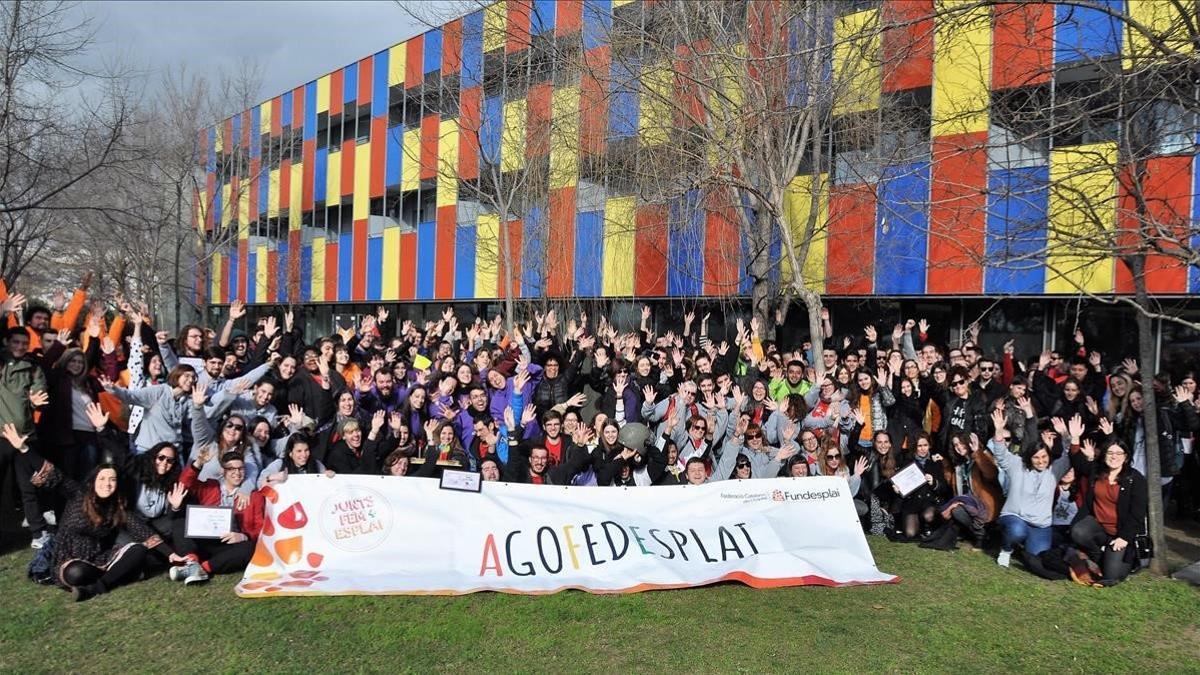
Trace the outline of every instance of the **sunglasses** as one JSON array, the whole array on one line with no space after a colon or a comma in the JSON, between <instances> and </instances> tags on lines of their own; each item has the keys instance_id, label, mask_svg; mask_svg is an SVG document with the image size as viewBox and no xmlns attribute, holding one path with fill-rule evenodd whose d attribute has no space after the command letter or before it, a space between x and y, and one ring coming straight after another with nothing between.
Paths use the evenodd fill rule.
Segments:
<instances>
[{"instance_id":1,"label":"sunglasses","mask_svg":"<svg viewBox=\"0 0 1200 675\"><path fill-rule=\"evenodd\" d=\"M963 380L955 380L951 383L955 386L961 385L965 385L967 381Z\"/></svg>"},{"instance_id":2,"label":"sunglasses","mask_svg":"<svg viewBox=\"0 0 1200 675\"><path fill-rule=\"evenodd\" d=\"M744 463L740 462L736 464L736 468L747 468L751 467L749 463Z\"/></svg>"},{"instance_id":3,"label":"sunglasses","mask_svg":"<svg viewBox=\"0 0 1200 675\"><path fill-rule=\"evenodd\" d=\"M986 366L979 369L983 372L993 372L995 369L995 367L990 366Z\"/></svg>"},{"instance_id":4,"label":"sunglasses","mask_svg":"<svg viewBox=\"0 0 1200 675\"><path fill-rule=\"evenodd\" d=\"M243 424L233 422L229 422L231 423L226 423L225 428L230 428L238 430L242 430L245 428Z\"/></svg>"},{"instance_id":5,"label":"sunglasses","mask_svg":"<svg viewBox=\"0 0 1200 675\"><path fill-rule=\"evenodd\" d=\"M762 439L763 435L759 433L760 434L746 434L746 440Z\"/></svg>"},{"instance_id":6,"label":"sunglasses","mask_svg":"<svg viewBox=\"0 0 1200 675\"><path fill-rule=\"evenodd\" d=\"M155 457L155 461L173 463L175 462L175 457L171 456L162 455L158 455Z\"/></svg>"},{"instance_id":7,"label":"sunglasses","mask_svg":"<svg viewBox=\"0 0 1200 675\"><path fill-rule=\"evenodd\" d=\"M697 425L692 427L692 430L696 430L701 431L703 432L707 430L707 426Z\"/></svg>"},{"instance_id":8,"label":"sunglasses","mask_svg":"<svg viewBox=\"0 0 1200 675\"><path fill-rule=\"evenodd\" d=\"M839 454L830 454L826 455L827 459L840 459L841 455Z\"/></svg>"}]
</instances>

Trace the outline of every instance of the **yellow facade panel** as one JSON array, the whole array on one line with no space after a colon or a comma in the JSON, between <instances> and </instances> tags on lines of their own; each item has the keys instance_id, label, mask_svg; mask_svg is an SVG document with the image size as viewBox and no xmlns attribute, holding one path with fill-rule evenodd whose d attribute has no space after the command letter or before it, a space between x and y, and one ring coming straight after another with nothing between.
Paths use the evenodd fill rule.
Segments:
<instances>
[{"instance_id":1,"label":"yellow facade panel","mask_svg":"<svg viewBox=\"0 0 1200 675\"><path fill-rule=\"evenodd\" d=\"M505 103L501 142L501 171L506 172L521 169L525 165L527 102L526 98Z\"/></svg>"},{"instance_id":2,"label":"yellow facade panel","mask_svg":"<svg viewBox=\"0 0 1200 675\"><path fill-rule=\"evenodd\" d=\"M785 195L784 212L785 224L792 239L791 243L801 269L801 281L806 288L821 293L825 293L828 223L828 192L827 173L814 177L810 175L796 176L789 185ZM794 277L792 256L784 255L781 261L781 271L784 282L791 282ZM817 197L816 218L810 223L813 212L813 196L815 191ZM809 241L808 250L804 256L804 241Z\"/></svg>"},{"instance_id":3,"label":"yellow facade panel","mask_svg":"<svg viewBox=\"0 0 1200 675\"><path fill-rule=\"evenodd\" d=\"M437 186L436 205L440 207L457 203L458 186L457 167L459 148L459 123L457 119L441 121L439 132L439 158L437 170Z\"/></svg>"},{"instance_id":4,"label":"yellow facade panel","mask_svg":"<svg viewBox=\"0 0 1200 675\"><path fill-rule=\"evenodd\" d=\"M881 52L881 40L879 27L879 13L875 8L837 17L834 27L833 72L836 84L834 111L839 114L877 109L879 105L882 85Z\"/></svg>"},{"instance_id":5,"label":"yellow facade panel","mask_svg":"<svg viewBox=\"0 0 1200 675\"><path fill-rule=\"evenodd\" d=\"M1046 279L1046 293L1073 294L1081 292L1113 293L1115 267L1109 242L1116 219L1117 186L1116 171L1117 149L1115 143L1100 143L1052 150L1049 183Z\"/></svg>"},{"instance_id":6,"label":"yellow facade panel","mask_svg":"<svg viewBox=\"0 0 1200 675\"><path fill-rule=\"evenodd\" d=\"M324 296L325 286L325 270L326 238L322 236L314 238L312 246L312 280L311 287L312 301L319 302L325 300Z\"/></svg>"},{"instance_id":7,"label":"yellow facade panel","mask_svg":"<svg viewBox=\"0 0 1200 675\"><path fill-rule=\"evenodd\" d=\"M497 283L499 270L498 260L500 219L496 214L482 214L477 218L475 276L475 289L474 298L479 299L488 299L498 297Z\"/></svg>"},{"instance_id":8,"label":"yellow facade panel","mask_svg":"<svg viewBox=\"0 0 1200 675\"><path fill-rule=\"evenodd\" d=\"M964 12L951 12L954 4L964 4L964 0L939 0L942 6L935 30L932 90L932 135L940 136L980 132L988 130L988 110L990 103L990 85L992 41L991 9L987 6L977 6Z\"/></svg>"},{"instance_id":9,"label":"yellow facade panel","mask_svg":"<svg viewBox=\"0 0 1200 675\"><path fill-rule=\"evenodd\" d=\"M420 129L409 129L404 132L403 140L402 177L401 189L406 191L418 189L420 184Z\"/></svg>"},{"instance_id":10,"label":"yellow facade panel","mask_svg":"<svg viewBox=\"0 0 1200 675\"><path fill-rule=\"evenodd\" d=\"M368 219L370 211L370 151L371 141L357 146L354 153L355 157L352 218L356 221Z\"/></svg>"},{"instance_id":11,"label":"yellow facade panel","mask_svg":"<svg viewBox=\"0 0 1200 675\"><path fill-rule=\"evenodd\" d=\"M603 241L603 263L602 292L604 296L632 296L634 288L634 267L636 203L633 197L612 198L606 202Z\"/></svg>"}]
</instances>

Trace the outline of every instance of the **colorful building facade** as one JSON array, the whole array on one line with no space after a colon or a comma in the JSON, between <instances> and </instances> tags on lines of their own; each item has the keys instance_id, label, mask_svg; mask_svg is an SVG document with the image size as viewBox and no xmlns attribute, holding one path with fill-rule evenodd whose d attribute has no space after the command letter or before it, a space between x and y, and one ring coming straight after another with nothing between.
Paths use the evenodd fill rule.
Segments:
<instances>
[{"instance_id":1,"label":"colorful building facade","mask_svg":"<svg viewBox=\"0 0 1200 675\"><path fill-rule=\"evenodd\" d=\"M749 288L744 241L736 226L716 213L677 204L644 204L635 192L590 180L588 162L614 148L642 148L657 142L646 124L655 106L621 81L610 42L614 25L638 20L648 3L617 0L502 0L291 89L199 133L204 178L195 216L217 247L198 287L209 303L292 304L491 301L510 293L519 298L682 298L738 296ZM989 104L1012 92L1068 91L1070 74L1135 56L1147 40L1113 17L1126 12L1146 25L1168 27L1177 18L1167 3L1105 0L1114 13L1067 4L961 5L978 20L966 23L939 0L848 1L829 26L836 36L879 21L891 27L873 37L887 67L869 71L861 85L871 110L898 100L917 101L928 123L917 135L922 149L902 163L853 172L838 169L854 155L834 156L818 208L829 227L804 264L807 281L830 298L1045 296L1131 292L1130 275L1111 259L1073 265L1047 243L1081 218L1079 203L1057 199L1055 186L1096 198L1101 220L1120 228L1120 185L1113 175L1079 169L1116 153L1117 143L1100 128L1024 146L1007 140L1016 132ZM1189 225L1200 217L1200 178L1194 133L1165 134L1149 169L1159 218ZM465 188L480 180L481 166L498 164L508 170L545 162L546 200L513 217L489 212ZM1147 278L1152 293L1183 297L1200 289L1200 272L1165 258L1153 260ZM577 45L583 63L614 70L608 83L591 76L559 78L555 63L538 61L560 43ZM530 142L524 131L551 120L575 120L553 125L547 143ZM797 188L787 217L806 218L811 206L807 192Z\"/></svg>"}]
</instances>

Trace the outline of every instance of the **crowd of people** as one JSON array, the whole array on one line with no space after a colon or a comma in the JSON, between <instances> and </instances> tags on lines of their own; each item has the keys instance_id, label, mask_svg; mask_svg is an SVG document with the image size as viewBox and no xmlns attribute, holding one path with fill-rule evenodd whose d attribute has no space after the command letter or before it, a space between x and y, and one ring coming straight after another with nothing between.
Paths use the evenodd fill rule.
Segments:
<instances>
[{"instance_id":1,"label":"crowd of people","mask_svg":"<svg viewBox=\"0 0 1200 675\"><path fill-rule=\"evenodd\" d=\"M1014 554L1026 569L1045 578L1111 586L1137 569L1148 556L1144 395L1151 386L1159 403L1157 431L1163 495L1185 510L1195 507L1200 491L1192 438L1200 430L1195 375L1144 374L1133 359L1106 363L1078 331L1068 349L1019 356L1010 340L998 355L983 351L974 325L959 344L934 344L926 321L908 321L885 333L870 325L836 333L826 312L822 348L764 339L757 320L738 321L732 335L709 334L709 316L684 315L682 325L656 326L648 306L637 329L622 331L602 317L559 318L553 310L509 325L503 317L464 317L447 308L438 321L392 321L386 308L330 335L313 334L286 310L248 321L246 306L234 302L223 326L187 325L175 337L155 328L146 307L88 299L86 280L72 298L26 307L22 295L5 295L0 313L7 326L0 364L0 477L19 503L36 550L31 574L85 599L166 569L169 579L191 584L246 568L264 522L264 488L298 474L377 474L431 478L447 467L476 472L486 481L585 486L662 486L777 477L829 476L844 479L866 533L935 548L998 549L997 563L1008 567ZM232 507L234 527L220 539L188 538L182 521L187 504ZM902 489L896 475L915 471L924 482Z\"/></svg>"}]
</instances>

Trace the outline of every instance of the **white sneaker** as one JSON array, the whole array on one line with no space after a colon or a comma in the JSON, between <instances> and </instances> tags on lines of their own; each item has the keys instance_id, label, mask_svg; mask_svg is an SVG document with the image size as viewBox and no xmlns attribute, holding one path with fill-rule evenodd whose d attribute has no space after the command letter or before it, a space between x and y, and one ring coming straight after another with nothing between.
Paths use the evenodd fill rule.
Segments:
<instances>
[{"instance_id":1,"label":"white sneaker","mask_svg":"<svg viewBox=\"0 0 1200 675\"><path fill-rule=\"evenodd\" d=\"M1011 551L1001 550L997 559L997 562L999 566L1007 568L1010 567Z\"/></svg>"},{"instance_id":2,"label":"white sneaker","mask_svg":"<svg viewBox=\"0 0 1200 675\"><path fill-rule=\"evenodd\" d=\"M56 517L54 511L50 510L43 513L43 517L45 521L49 526L53 527L57 525Z\"/></svg>"},{"instance_id":3,"label":"white sneaker","mask_svg":"<svg viewBox=\"0 0 1200 675\"><path fill-rule=\"evenodd\" d=\"M186 564L170 567L168 574L171 581L183 581L192 574L199 568L199 564L195 562L187 562Z\"/></svg>"},{"instance_id":4,"label":"white sneaker","mask_svg":"<svg viewBox=\"0 0 1200 675\"><path fill-rule=\"evenodd\" d=\"M30 545L31 549L37 550L41 549L52 540L52 535L47 531L43 531L40 536L32 540Z\"/></svg>"},{"instance_id":5,"label":"white sneaker","mask_svg":"<svg viewBox=\"0 0 1200 675\"><path fill-rule=\"evenodd\" d=\"M185 586L209 580L209 576L198 563L193 563L195 569L184 580Z\"/></svg>"}]
</instances>

